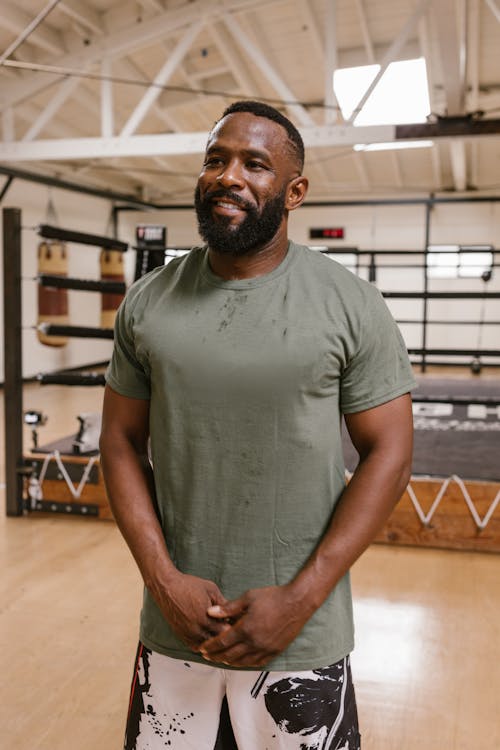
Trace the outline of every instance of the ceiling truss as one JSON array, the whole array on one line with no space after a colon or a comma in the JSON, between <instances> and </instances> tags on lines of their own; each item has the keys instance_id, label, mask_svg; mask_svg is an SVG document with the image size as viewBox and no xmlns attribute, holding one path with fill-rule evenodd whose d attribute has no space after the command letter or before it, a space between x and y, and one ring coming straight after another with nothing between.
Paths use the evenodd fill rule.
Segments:
<instances>
[{"instance_id":1,"label":"ceiling truss","mask_svg":"<svg viewBox=\"0 0 500 750\"><path fill-rule=\"evenodd\" d=\"M373 3L357 0L347 6L339 0L324 0L322 17L318 16L319 0L151 0L139 0L140 23L131 5L124 4L124 16L117 25L114 7L77 0L48 0L44 21L34 24L34 15L27 11L31 1L39 13L40 0L28 0L19 7L9 0L0 4L0 30L12 39L0 49L0 73L2 77L0 162L37 162L60 173L75 171L98 183L106 180L96 167L106 165L120 167L120 175L109 172L109 184L126 183L139 190L165 191L161 170L173 173L180 192L191 189L192 156L202 154L213 116L200 128L206 114L217 106L219 112L232 98L249 97L274 100L300 128L307 149L331 149L331 157L310 159L315 178L325 186L350 184L345 176L337 177L334 158L337 153L349 167L351 187L370 192L378 183L369 153L351 151L353 145L397 142L411 138L432 138L436 144L428 159L429 189L480 187L485 160L481 150L488 139L499 142L500 125L489 118L489 130L466 115L488 105L493 110L500 102L500 80L485 80L482 35L486 19L500 21L499 0L404 0L389 39L381 37ZM419 48L428 62L428 78L437 122L416 124L411 133L392 126L357 127L353 124L391 63ZM359 64L379 63L380 71L361 97L347 123L343 121L332 87L333 70L356 58ZM312 59L323 60L323 67L313 71L310 87L272 44L282 16L292 35L307 31ZM396 190L405 189L410 170L402 152L388 154L385 168ZM76 103L92 116L92 130L65 116ZM352 38L346 50L345 25L348 11ZM132 166L132 159L149 160L150 168ZM20 67L23 63L41 67L38 72ZM445 128L446 118L453 118L454 129ZM124 88L123 78L137 82Z\"/></svg>"}]
</instances>

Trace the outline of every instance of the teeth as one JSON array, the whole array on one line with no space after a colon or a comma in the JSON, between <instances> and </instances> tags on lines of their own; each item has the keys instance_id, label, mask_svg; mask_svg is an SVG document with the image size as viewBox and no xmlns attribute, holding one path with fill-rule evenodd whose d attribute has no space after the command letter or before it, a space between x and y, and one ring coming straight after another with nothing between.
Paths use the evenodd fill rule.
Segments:
<instances>
[{"instance_id":1,"label":"teeth","mask_svg":"<svg viewBox=\"0 0 500 750\"><path fill-rule=\"evenodd\" d=\"M217 205L221 206L222 207L232 209L236 209L238 208L235 204L222 201L217 201Z\"/></svg>"}]
</instances>

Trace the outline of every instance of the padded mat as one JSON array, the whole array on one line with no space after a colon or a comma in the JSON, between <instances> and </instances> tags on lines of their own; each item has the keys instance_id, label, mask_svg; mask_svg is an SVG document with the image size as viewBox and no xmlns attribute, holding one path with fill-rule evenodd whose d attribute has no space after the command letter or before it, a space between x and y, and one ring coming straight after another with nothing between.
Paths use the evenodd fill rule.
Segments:
<instances>
[{"instance_id":1,"label":"padded mat","mask_svg":"<svg viewBox=\"0 0 500 750\"><path fill-rule=\"evenodd\" d=\"M414 422L415 428L413 466L413 474L445 477L455 474L466 480L500 481L500 405L489 405L487 399L500 401L500 379L444 378L417 377L418 386L413 392L413 397L422 396L439 399L446 397L471 399L469 404L457 404L429 402L422 403L414 402ZM346 466L351 472L357 464L358 456L344 427L343 441Z\"/></svg>"}]
</instances>

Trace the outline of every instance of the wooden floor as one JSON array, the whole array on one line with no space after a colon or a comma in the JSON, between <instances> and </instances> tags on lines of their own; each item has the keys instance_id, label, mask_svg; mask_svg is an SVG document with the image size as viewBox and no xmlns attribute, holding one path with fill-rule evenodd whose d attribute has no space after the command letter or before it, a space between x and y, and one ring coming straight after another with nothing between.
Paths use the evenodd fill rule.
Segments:
<instances>
[{"instance_id":1,"label":"wooden floor","mask_svg":"<svg viewBox=\"0 0 500 750\"><path fill-rule=\"evenodd\" d=\"M0 618L0 644L2 660L0 715L0 746L9 750L120 750L123 728L136 639L142 585L113 522L66 518L6 518L0 512L0 562L2 566ZM499 555L378 546L371 547L353 569L357 646L352 659L365 750L495 750L500 747L500 559ZM26 388L25 408L41 408L50 415L43 437L48 441L77 430L76 413L99 410L100 390L30 386Z\"/></svg>"}]
</instances>

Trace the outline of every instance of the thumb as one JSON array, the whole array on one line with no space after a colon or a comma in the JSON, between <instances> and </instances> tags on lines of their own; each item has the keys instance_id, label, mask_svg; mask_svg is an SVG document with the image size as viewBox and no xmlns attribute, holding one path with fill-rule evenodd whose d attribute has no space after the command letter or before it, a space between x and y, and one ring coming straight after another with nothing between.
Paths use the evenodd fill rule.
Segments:
<instances>
[{"instance_id":1,"label":"thumb","mask_svg":"<svg viewBox=\"0 0 500 750\"><path fill-rule=\"evenodd\" d=\"M213 605L208 608L207 613L210 617L223 619L228 617L233 618L243 613L246 608L246 602L242 596L241 598L231 601L226 602L221 605Z\"/></svg>"}]
</instances>

